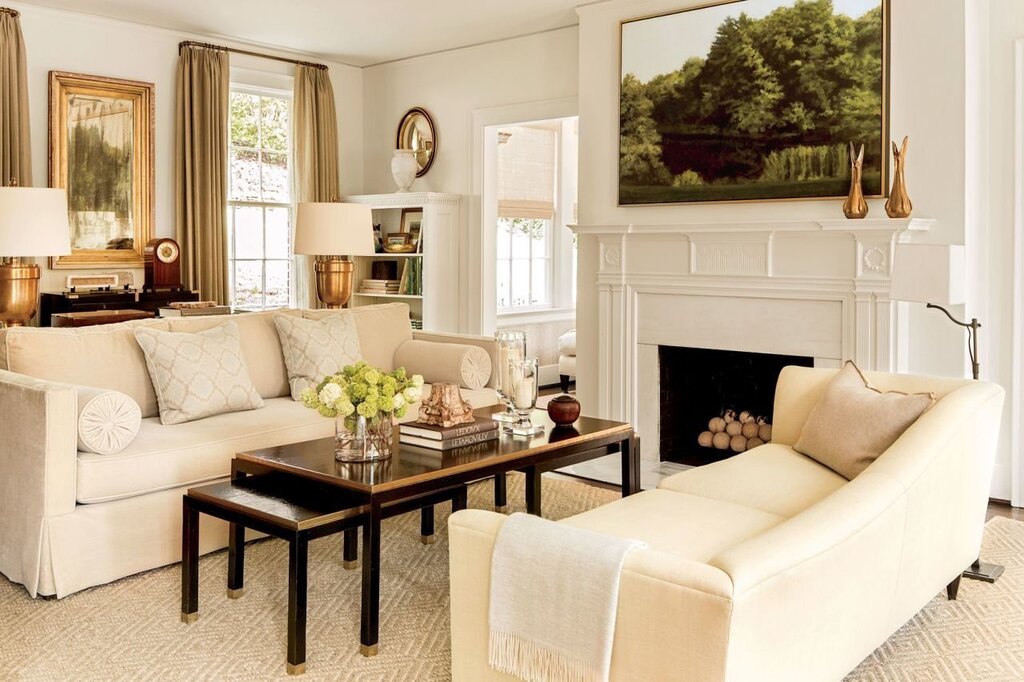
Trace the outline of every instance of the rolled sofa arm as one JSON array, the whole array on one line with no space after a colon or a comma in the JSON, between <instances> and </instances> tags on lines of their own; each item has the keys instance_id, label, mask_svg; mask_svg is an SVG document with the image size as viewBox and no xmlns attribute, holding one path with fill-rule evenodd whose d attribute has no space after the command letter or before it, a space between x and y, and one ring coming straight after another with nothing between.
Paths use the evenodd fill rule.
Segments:
<instances>
[{"instance_id":1,"label":"rolled sofa arm","mask_svg":"<svg viewBox=\"0 0 1024 682\"><path fill-rule=\"evenodd\" d=\"M612 658L611 680L677 679L683 670L689 680L725 680L725 666L732 601L732 583L724 572L708 565L649 549L631 551L623 568ZM463 510L449 518L452 672L453 682L515 680L488 667L488 622L491 564L491 557L497 534L506 519L503 515L481 510Z\"/></svg>"},{"instance_id":2,"label":"rolled sofa arm","mask_svg":"<svg viewBox=\"0 0 1024 682\"><path fill-rule=\"evenodd\" d=\"M13 581L23 584L32 596L36 595L39 582L41 549L46 533L45 518L72 512L76 505L77 417L77 397L74 387L0 370L0 472L0 530L0 571Z\"/></svg>"},{"instance_id":3,"label":"rolled sofa arm","mask_svg":"<svg viewBox=\"0 0 1024 682\"><path fill-rule=\"evenodd\" d=\"M484 388L496 388L498 345L493 337L463 334L432 332L426 332L414 329L413 336L414 340L425 341L446 344L462 344L476 346L486 351L490 358L492 370L490 377Z\"/></svg>"}]
</instances>

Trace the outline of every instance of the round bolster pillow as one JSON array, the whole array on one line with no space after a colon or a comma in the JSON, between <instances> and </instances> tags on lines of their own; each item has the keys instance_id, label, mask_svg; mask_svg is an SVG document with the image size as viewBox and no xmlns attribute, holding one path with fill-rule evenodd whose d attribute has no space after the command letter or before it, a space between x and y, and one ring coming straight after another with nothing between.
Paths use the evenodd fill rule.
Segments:
<instances>
[{"instance_id":1,"label":"round bolster pillow","mask_svg":"<svg viewBox=\"0 0 1024 682\"><path fill-rule=\"evenodd\" d=\"M136 401L126 394L115 391L76 385L78 402L78 418L77 423L78 447L80 451L106 455L120 452L130 445L137 435L141 425L141 410Z\"/></svg>"},{"instance_id":2,"label":"round bolster pillow","mask_svg":"<svg viewBox=\"0 0 1024 682\"><path fill-rule=\"evenodd\" d=\"M395 353L394 362L395 367L404 367L409 374L419 374L423 376L426 383L455 383L467 389L480 389L485 387L490 380L492 369L491 359L488 353L478 346L453 343L442 343L419 340L410 340L401 344Z\"/></svg>"}]
</instances>

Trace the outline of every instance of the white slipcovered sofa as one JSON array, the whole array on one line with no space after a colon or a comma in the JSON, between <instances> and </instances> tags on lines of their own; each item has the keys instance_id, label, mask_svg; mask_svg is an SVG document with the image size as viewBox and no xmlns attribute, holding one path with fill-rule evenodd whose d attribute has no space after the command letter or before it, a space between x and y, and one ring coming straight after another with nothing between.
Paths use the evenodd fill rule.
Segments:
<instances>
[{"instance_id":1,"label":"white slipcovered sofa","mask_svg":"<svg viewBox=\"0 0 1024 682\"><path fill-rule=\"evenodd\" d=\"M871 373L867 376L880 390L933 391L939 399L886 452L851 482L793 449L804 423L836 370L789 368L783 370L777 386L773 442L716 464L693 469L665 479L659 487L566 519L564 523L612 535L645 540L649 547L629 553L622 572L611 664L611 680L751 680L820 681L841 679L962 572L979 554L1004 390L990 383ZM481 510L467 510L450 517L450 546L453 679L458 682L514 679L488 668L489 579L492 550L505 516Z\"/></svg>"},{"instance_id":2,"label":"white slipcovered sofa","mask_svg":"<svg viewBox=\"0 0 1024 682\"><path fill-rule=\"evenodd\" d=\"M241 315L160 319L76 329L17 328L0 331L0 571L11 580L24 585L31 595L63 595L180 560L181 496L188 487L226 477L236 452L331 436L335 423L292 400L280 341L270 312ZM201 331L229 320L238 325L246 366L266 406L255 410L220 415L169 427L160 423L156 393L132 328L140 324L173 331ZM438 376L437 344L456 343L481 346L495 358L494 339L412 331L408 306L399 303L352 308L365 361L387 370L394 369L394 359L402 346L414 340L430 342L412 344L425 367L408 368L423 373L428 381L460 381L458 376ZM109 456L77 451L77 410L76 385L123 391L139 404L143 418L139 434L124 451ZM205 553L226 546L226 524L203 516L200 549ZM462 391L476 408L496 402L492 379L482 389ZM317 319L336 311L289 310L283 313ZM415 405L406 419L416 418Z\"/></svg>"}]
</instances>

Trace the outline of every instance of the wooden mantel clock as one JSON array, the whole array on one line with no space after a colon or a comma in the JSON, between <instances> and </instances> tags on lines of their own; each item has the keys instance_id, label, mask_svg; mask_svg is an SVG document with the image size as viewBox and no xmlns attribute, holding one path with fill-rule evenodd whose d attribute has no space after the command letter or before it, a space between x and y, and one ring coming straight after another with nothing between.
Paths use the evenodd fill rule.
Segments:
<instances>
[{"instance_id":1,"label":"wooden mantel clock","mask_svg":"<svg viewBox=\"0 0 1024 682\"><path fill-rule=\"evenodd\" d=\"M179 245L173 238L154 238L147 243L144 253L144 272L145 282L144 286L146 290L173 289L182 289L180 259L181 253Z\"/></svg>"}]
</instances>

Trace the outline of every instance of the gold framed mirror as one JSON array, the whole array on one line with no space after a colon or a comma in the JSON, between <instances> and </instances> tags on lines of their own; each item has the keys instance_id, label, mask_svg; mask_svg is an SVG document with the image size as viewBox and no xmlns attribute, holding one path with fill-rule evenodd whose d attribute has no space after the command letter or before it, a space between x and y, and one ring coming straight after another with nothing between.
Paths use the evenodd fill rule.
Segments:
<instances>
[{"instance_id":1,"label":"gold framed mirror","mask_svg":"<svg viewBox=\"0 0 1024 682\"><path fill-rule=\"evenodd\" d=\"M49 186L67 189L72 255L50 258L50 268L116 267L141 268L144 263L144 249L154 232L154 85L150 83L55 71L50 71L49 79Z\"/></svg>"},{"instance_id":2,"label":"gold framed mirror","mask_svg":"<svg viewBox=\"0 0 1024 682\"><path fill-rule=\"evenodd\" d=\"M409 110L400 121L396 136L396 149L412 150L415 154L418 169L416 176L420 177L426 174L430 168L435 158L437 147L437 136L432 119L427 111L420 107L414 107Z\"/></svg>"}]
</instances>

